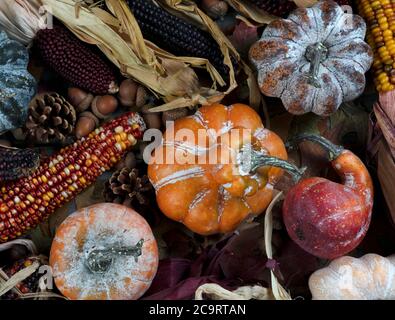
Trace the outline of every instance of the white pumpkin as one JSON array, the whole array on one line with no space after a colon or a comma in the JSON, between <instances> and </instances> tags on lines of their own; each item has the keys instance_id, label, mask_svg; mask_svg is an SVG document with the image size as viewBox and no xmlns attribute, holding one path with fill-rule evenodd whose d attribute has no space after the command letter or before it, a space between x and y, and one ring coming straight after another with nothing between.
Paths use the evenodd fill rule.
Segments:
<instances>
[{"instance_id":1,"label":"white pumpkin","mask_svg":"<svg viewBox=\"0 0 395 320\"><path fill-rule=\"evenodd\" d=\"M309 280L309 286L313 300L395 300L395 255L386 258L376 254L367 254L360 258L355 258L346 256L333 260L328 267L319 270L313 273Z\"/></svg>"}]
</instances>

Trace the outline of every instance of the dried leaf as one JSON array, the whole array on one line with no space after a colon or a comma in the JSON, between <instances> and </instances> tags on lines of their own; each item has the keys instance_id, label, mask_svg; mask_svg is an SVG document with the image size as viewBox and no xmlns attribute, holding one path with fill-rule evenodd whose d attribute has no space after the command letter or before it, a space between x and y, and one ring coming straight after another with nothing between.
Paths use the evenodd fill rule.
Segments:
<instances>
[{"instance_id":1,"label":"dried leaf","mask_svg":"<svg viewBox=\"0 0 395 320\"><path fill-rule=\"evenodd\" d=\"M232 35L231 34L230 39L232 43L239 52L245 55L248 54L248 51L253 43L255 43L259 38L257 28L256 26L247 25L244 21L240 21L236 26L234 31Z\"/></svg>"},{"instance_id":2,"label":"dried leaf","mask_svg":"<svg viewBox=\"0 0 395 320\"><path fill-rule=\"evenodd\" d=\"M317 0L293 0L298 7L310 7L317 3L319 1Z\"/></svg>"},{"instance_id":3,"label":"dried leaf","mask_svg":"<svg viewBox=\"0 0 395 320\"><path fill-rule=\"evenodd\" d=\"M232 6L236 11L240 13L244 16L250 19L255 22L258 26L268 24L272 21L278 19L278 17L272 16L260 9L255 6L248 1L236 0L226 0L228 4Z\"/></svg>"}]
</instances>

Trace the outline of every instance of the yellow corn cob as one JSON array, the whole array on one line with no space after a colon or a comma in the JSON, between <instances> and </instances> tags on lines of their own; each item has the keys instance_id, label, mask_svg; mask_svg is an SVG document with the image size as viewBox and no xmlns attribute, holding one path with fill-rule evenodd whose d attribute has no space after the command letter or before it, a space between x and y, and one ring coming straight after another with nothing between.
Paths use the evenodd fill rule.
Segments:
<instances>
[{"instance_id":1,"label":"yellow corn cob","mask_svg":"<svg viewBox=\"0 0 395 320\"><path fill-rule=\"evenodd\" d=\"M58 208L70 200L94 182L98 176L118 162L123 154L141 138L145 125L141 117L135 113L129 113L111 121L88 136L79 140L72 145L62 149L59 153L55 154L41 164L39 168L30 176L5 185L0 188L0 243L18 237L44 220Z\"/></svg>"},{"instance_id":2,"label":"yellow corn cob","mask_svg":"<svg viewBox=\"0 0 395 320\"><path fill-rule=\"evenodd\" d=\"M390 91L395 89L395 0L357 0L359 12L366 21L368 26L367 35L367 41L374 51L374 60L373 65L374 79L376 87L379 92Z\"/></svg>"}]
</instances>

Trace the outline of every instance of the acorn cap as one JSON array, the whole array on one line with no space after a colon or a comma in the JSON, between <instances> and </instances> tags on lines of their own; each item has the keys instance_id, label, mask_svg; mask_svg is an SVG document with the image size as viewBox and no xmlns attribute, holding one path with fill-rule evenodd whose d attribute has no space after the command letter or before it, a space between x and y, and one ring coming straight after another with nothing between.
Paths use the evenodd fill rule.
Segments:
<instances>
[{"instance_id":1,"label":"acorn cap","mask_svg":"<svg viewBox=\"0 0 395 320\"><path fill-rule=\"evenodd\" d=\"M79 138L86 136L91 132L97 127L99 126L99 120L93 113L89 112L83 112L79 117L78 121L77 121L75 133L78 139Z\"/></svg>"},{"instance_id":2,"label":"acorn cap","mask_svg":"<svg viewBox=\"0 0 395 320\"><path fill-rule=\"evenodd\" d=\"M70 102L75 108L77 112L82 112L88 109L90 106L94 97L91 93L88 93L83 90L79 88L74 87L70 87L68 90L68 97Z\"/></svg>"}]
</instances>

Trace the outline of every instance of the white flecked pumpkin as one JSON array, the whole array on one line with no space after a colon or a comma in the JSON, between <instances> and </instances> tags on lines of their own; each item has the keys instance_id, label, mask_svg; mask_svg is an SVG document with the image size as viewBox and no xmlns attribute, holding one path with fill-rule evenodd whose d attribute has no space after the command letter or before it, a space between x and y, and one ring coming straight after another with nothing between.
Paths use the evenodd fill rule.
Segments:
<instances>
[{"instance_id":1,"label":"white flecked pumpkin","mask_svg":"<svg viewBox=\"0 0 395 320\"><path fill-rule=\"evenodd\" d=\"M386 258L376 254L367 254L359 259L347 256L336 259L327 267L314 272L309 279L309 287L314 300L395 300L395 255Z\"/></svg>"},{"instance_id":2,"label":"white flecked pumpkin","mask_svg":"<svg viewBox=\"0 0 395 320\"><path fill-rule=\"evenodd\" d=\"M253 45L250 50L250 59L258 71L258 82L262 93L268 96L281 98L286 109L292 114L303 114L309 112L313 112L319 115L328 115L337 110L341 103L353 100L363 92L365 85L365 72L370 68L373 56L370 46L364 42L366 27L364 20L358 15L344 13L341 7L332 0L319 2L311 8L299 8L292 12L287 19L278 19L269 24L264 31L260 40Z\"/></svg>"}]
</instances>

